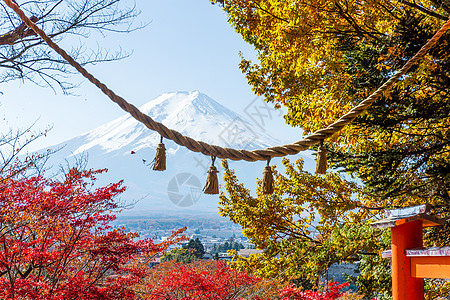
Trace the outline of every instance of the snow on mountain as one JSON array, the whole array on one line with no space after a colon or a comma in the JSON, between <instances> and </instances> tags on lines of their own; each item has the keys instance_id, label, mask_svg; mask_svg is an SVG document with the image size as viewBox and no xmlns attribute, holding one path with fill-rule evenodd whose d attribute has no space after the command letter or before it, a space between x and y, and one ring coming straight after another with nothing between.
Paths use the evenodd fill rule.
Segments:
<instances>
[{"instance_id":1,"label":"snow on mountain","mask_svg":"<svg viewBox=\"0 0 450 300\"><path fill-rule=\"evenodd\" d=\"M150 116L156 121L163 123L167 127L178 131L195 139L225 147L244 147L254 149L279 144L280 141L268 135L262 136L258 134L258 128L237 114L226 108L205 94L195 91L189 92L166 93L151 101L139 108L142 112ZM159 134L151 131L128 114L93 130L82 136L86 142L73 151L75 155L99 146L105 152L120 151L127 153L131 148L135 151L149 147L155 147L159 141Z\"/></svg>"},{"instance_id":2,"label":"snow on mountain","mask_svg":"<svg viewBox=\"0 0 450 300\"><path fill-rule=\"evenodd\" d=\"M63 148L51 158L55 165L65 160L72 161L76 158L84 155L88 156L88 168L109 168L107 175L100 176L100 184L105 184L123 179L127 189L121 199L127 203L135 203L134 207L124 213L139 215L155 212L170 212L182 210L189 213L217 212L218 196L203 195L202 190L211 159L201 154L192 152L165 139L167 162L167 170L161 173L151 170L151 162L155 155L155 150L160 138L159 134L150 130L128 114L86 133L51 148ZM285 143L267 133L263 133L260 128L201 92L186 92L166 93L138 108L157 121L194 139L226 147L251 149L264 148ZM265 162L250 163L246 162L230 162L230 166L236 170L238 177L250 188L255 189L255 177L261 177ZM307 165L312 165L311 159L306 156L305 161ZM221 170L219 160L215 165Z\"/></svg>"}]
</instances>

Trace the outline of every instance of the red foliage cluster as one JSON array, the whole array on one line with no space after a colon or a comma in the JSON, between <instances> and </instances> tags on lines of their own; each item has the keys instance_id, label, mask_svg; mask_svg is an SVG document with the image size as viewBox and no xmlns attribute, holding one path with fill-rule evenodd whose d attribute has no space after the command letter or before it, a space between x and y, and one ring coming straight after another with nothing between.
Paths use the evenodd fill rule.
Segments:
<instances>
[{"instance_id":1,"label":"red foliage cluster","mask_svg":"<svg viewBox=\"0 0 450 300\"><path fill-rule=\"evenodd\" d=\"M246 273L231 269L222 261L218 261L208 265L205 264L201 265L193 263L186 264L171 262L169 267L163 265L159 266L160 270L156 269L157 275L153 283L149 284L147 288L149 299L159 300L186 299L236 299L248 288L261 279L250 275ZM163 268L169 269L161 272Z\"/></svg>"},{"instance_id":2,"label":"red foliage cluster","mask_svg":"<svg viewBox=\"0 0 450 300\"><path fill-rule=\"evenodd\" d=\"M176 237L165 244L155 245L151 239L135 240L136 235L119 229L113 229L107 224L116 217L111 212L118 207L112 198L124 191L121 182L100 188L94 188L95 175L103 171L79 171L73 168L61 182L40 176L19 179L11 177L0 178L0 299L135 299L135 293L129 287L140 281L148 270L143 264L136 266L129 263L145 257L149 258L163 251L170 244L177 242Z\"/></svg>"},{"instance_id":3,"label":"red foliage cluster","mask_svg":"<svg viewBox=\"0 0 450 300\"><path fill-rule=\"evenodd\" d=\"M348 283L339 284L335 283L329 283L328 290L324 292L307 290L303 291L298 289L293 286L286 287L280 294L282 300L333 300L339 298L344 294L340 291L349 285Z\"/></svg>"},{"instance_id":4,"label":"red foliage cluster","mask_svg":"<svg viewBox=\"0 0 450 300\"><path fill-rule=\"evenodd\" d=\"M321 292L316 292L308 290L303 291L292 286L279 290L275 287L265 284L261 278L249 275L246 273L231 269L222 261L184 264L173 262L163 263L153 270L154 275L153 282L147 285L147 299L160 300L191 299L214 299L218 300L239 299L267 300L271 299L292 300L333 300L338 298L344 294L340 291L349 284L347 283L341 284L331 283L327 291ZM274 297L273 289L276 293Z\"/></svg>"}]
</instances>

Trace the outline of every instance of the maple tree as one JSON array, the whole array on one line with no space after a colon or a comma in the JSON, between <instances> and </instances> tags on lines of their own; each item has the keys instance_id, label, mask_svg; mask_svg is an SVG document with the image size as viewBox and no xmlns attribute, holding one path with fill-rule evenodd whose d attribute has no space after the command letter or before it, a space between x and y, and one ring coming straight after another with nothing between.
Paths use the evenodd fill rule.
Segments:
<instances>
[{"instance_id":1,"label":"maple tree","mask_svg":"<svg viewBox=\"0 0 450 300\"><path fill-rule=\"evenodd\" d=\"M258 277L250 275L246 272L239 271L232 269L223 261L205 261L199 260L188 264L184 264L173 261L163 263L154 268L149 276L145 291L143 291L145 299L163 299L167 300L182 299L253 299L258 300L267 299L300 300L333 300L343 295L341 290L349 284L342 284L330 283L328 290L322 291L301 290L291 285L287 286L280 285L279 281L271 280L264 280Z\"/></svg>"},{"instance_id":2,"label":"maple tree","mask_svg":"<svg viewBox=\"0 0 450 300\"><path fill-rule=\"evenodd\" d=\"M343 294L341 291L341 289L348 286L348 283L338 284L333 282L328 285L328 290L321 292L322 291L300 290L292 286L284 288L280 294L283 300L295 299L296 300L329 300L336 299L342 296Z\"/></svg>"},{"instance_id":3,"label":"maple tree","mask_svg":"<svg viewBox=\"0 0 450 300\"><path fill-rule=\"evenodd\" d=\"M222 213L243 226L246 234L259 246L266 249L265 254L251 259L242 260L241 267L254 268L264 275L278 275L286 265L297 266L295 258L315 267L297 271L298 275L313 277L325 270L329 263L356 258L361 258L366 266L358 281L360 287L368 296L389 291L389 270L386 262L374 255L389 246L387 233L374 232L367 223L381 217L385 209L427 203L432 205L432 214L441 217L450 216L450 114L450 102L448 96L450 89L448 33L443 35L437 45L388 92L381 97L362 115L325 143L332 167L350 175L354 180L332 173L322 176L309 175L300 165L294 172L290 162L285 161L287 175L276 178L275 195L251 197L228 169L225 175L227 195L221 195ZM299 127L307 134L330 124L369 95L420 49L449 17L450 7L447 1L434 0L417 2L380 0L367 2L356 1L248 0L222 0L222 4L231 24L246 41L255 47L258 57L256 63L242 57L240 67L255 92L276 107L283 105L289 109L284 118L288 124ZM447 225L425 231L425 245L432 246L448 245L449 229ZM312 215L319 219L318 225L311 222ZM277 259L272 258L279 253L283 254ZM339 198L336 191L343 191ZM318 236L312 235L313 228Z\"/></svg>"},{"instance_id":4,"label":"maple tree","mask_svg":"<svg viewBox=\"0 0 450 300\"><path fill-rule=\"evenodd\" d=\"M147 293L150 299L234 299L238 296L244 298L246 289L259 280L259 279L244 272L239 272L226 266L226 263L222 261L196 262L188 264L179 263L172 261L156 267L153 281L147 285Z\"/></svg>"},{"instance_id":5,"label":"maple tree","mask_svg":"<svg viewBox=\"0 0 450 300\"><path fill-rule=\"evenodd\" d=\"M136 299L136 294L133 289L146 275L148 271L147 263L157 254L162 253L169 245L179 242L178 231L164 243L156 245L149 239L136 240L138 234L125 232L124 229L111 228L109 224L116 217L112 212L118 208L113 198L124 191L121 182L102 187L94 187L95 177L105 170L93 170L80 171L73 168L59 181L46 178L42 175L34 176L9 176L5 172L0 178L0 295L1 299Z\"/></svg>"}]
</instances>

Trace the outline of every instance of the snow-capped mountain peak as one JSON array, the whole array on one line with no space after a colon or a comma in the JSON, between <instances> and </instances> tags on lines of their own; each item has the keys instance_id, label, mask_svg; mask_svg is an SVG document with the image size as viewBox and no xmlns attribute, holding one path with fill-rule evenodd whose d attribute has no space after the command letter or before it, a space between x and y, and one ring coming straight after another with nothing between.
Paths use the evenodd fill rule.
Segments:
<instances>
[{"instance_id":1,"label":"snow-capped mountain peak","mask_svg":"<svg viewBox=\"0 0 450 300\"><path fill-rule=\"evenodd\" d=\"M278 140L266 134L261 135L257 127L248 122L245 118L235 113L199 91L181 92L166 93L143 105L139 108L143 113L147 114L156 121L162 123L166 126L192 138L220 146L241 148L242 147L250 148L265 147L278 144ZM155 147L159 141L159 134L150 130L128 114L97 128L82 136L86 142L75 150L75 155L95 147L99 147L107 152L119 150L137 150L147 147Z\"/></svg>"}]
</instances>

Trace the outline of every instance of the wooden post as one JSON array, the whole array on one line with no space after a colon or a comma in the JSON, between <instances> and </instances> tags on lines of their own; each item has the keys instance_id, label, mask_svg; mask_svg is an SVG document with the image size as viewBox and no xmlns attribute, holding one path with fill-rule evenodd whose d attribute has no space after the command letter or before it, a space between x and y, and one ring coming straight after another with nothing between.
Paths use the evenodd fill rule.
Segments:
<instances>
[{"instance_id":1,"label":"wooden post","mask_svg":"<svg viewBox=\"0 0 450 300\"><path fill-rule=\"evenodd\" d=\"M422 220L417 220L405 223L391 228L392 264L392 290L393 300L424 300L424 282L422 278L417 278L411 277L411 258L406 256L406 249L419 247L423 247L422 232Z\"/></svg>"}]
</instances>

